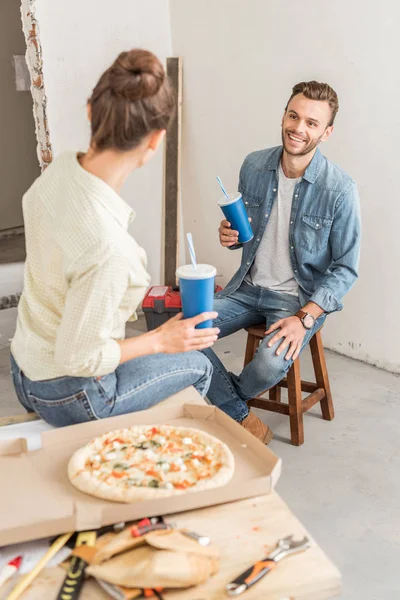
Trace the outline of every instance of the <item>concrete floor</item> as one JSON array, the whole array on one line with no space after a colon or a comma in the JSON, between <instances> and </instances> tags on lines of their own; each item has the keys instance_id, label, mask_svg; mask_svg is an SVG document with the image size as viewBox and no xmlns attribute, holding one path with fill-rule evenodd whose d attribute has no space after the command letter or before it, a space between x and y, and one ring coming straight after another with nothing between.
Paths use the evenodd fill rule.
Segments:
<instances>
[{"instance_id":1,"label":"concrete floor","mask_svg":"<svg viewBox=\"0 0 400 600\"><path fill-rule=\"evenodd\" d=\"M322 420L317 406L305 416L305 444L298 448L288 444L289 426L287 417L262 411L256 413L271 426L276 435L270 446L283 460L283 473L277 487L279 493L341 571L343 578L342 600L398 600L400 596L400 578L397 572L400 560L400 441L398 432L400 420L400 377L327 351L327 359L336 413L335 421L327 422ZM0 416L21 413L10 381L7 346L0 349ZM237 372L241 369L245 337L242 331L229 338L218 342L214 348L230 370ZM310 357L306 353L302 359L302 375L306 380L313 377ZM130 336L146 329L142 318L130 331Z\"/></svg>"}]
</instances>

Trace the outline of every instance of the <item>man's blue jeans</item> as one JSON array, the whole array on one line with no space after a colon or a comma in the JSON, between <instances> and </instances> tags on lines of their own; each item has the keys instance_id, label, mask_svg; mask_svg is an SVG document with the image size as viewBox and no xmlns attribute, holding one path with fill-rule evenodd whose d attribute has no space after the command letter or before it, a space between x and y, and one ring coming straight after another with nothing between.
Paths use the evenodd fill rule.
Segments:
<instances>
[{"instance_id":1,"label":"man's blue jeans","mask_svg":"<svg viewBox=\"0 0 400 600\"><path fill-rule=\"evenodd\" d=\"M268 347L268 342L276 332L274 332L264 338L257 351L254 358L243 370L239 376L228 372L212 349L207 349L203 351L213 364L213 373L210 387L207 396L210 401L240 423L248 415L249 411L246 401L271 388L284 378L293 361L285 359L286 351L276 356L276 351L282 339L272 347ZM276 292L265 289L243 282L239 289L229 295L218 298L218 293L214 303L214 310L218 312L218 317L214 322L214 326L221 329L220 338L224 337L244 328L262 324L268 329L272 324L281 319L295 314L301 307L299 300L296 296ZM302 347L302 351L317 330L323 325L326 315L324 314L316 322L313 328L306 332Z\"/></svg>"},{"instance_id":2,"label":"man's blue jeans","mask_svg":"<svg viewBox=\"0 0 400 600\"><path fill-rule=\"evenodd\" d=\"M19 400L28 412L35 412L48 423L57 427L144 410L158 403L164 399L188 387L193 385L202 396L206 395L211 379L212 367L208 359L201 352L189 352L177 354L159 354L141 357L122 364L112 373L99 378L91 377L63 377L42 381L32 381L26 377L11 355L11 367L14 385Z\"/></svg>"}]
</instances>

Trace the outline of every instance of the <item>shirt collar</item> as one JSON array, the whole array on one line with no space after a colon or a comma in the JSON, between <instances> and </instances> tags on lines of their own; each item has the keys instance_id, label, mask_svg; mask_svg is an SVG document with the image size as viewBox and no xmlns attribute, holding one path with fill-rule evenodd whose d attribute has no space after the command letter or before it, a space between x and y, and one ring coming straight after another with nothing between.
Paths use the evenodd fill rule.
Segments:
<instances>
[{"instance_id":1,"label":"shirt collar","mask_svg":"<svg viewBox=\"0 0 400 600\"><path fill-rule=\"evenodd\" d=\"M96 198L102 205L117 221L126 230L135 217L135 212L110 185L95 175L85 170L80 164L78 160L78 154L74 151L70 156L74 163L74 169L80 182L87 188L91 190Z\"/></svg>"},{"instance_id":2,"label":"shirt collar","mask_svg":"<svg viewBox=\"0 0 400 600\"><path fill-rule=\"evenodd\" d=\"M323 156L318 147L302 178L306 180L310 183L314 183L318 176L323 160ZM272 153L268 162L267 167L268 170L278 170L283 150L283 146L278 146Z\"/></svg>"}]
</instances>

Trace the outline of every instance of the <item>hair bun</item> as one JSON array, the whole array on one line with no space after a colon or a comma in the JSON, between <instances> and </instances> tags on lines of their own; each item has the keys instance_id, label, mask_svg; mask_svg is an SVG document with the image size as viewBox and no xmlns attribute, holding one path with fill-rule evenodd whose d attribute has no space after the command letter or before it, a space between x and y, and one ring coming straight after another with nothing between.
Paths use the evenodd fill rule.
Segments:
<instances>
[{"instance_id":1,"label":"hair bun","mask_svg":"<svg viewBox=\"0 0 400 600\"><path fill-rule=\"evenodd\" d=\"M115 61L110 71L110 86L115 94L123 97L132 102L154 96L160 89L163 84L165 77L165 72L161 63L157 57L149 51L143 50L132 50L128 52L122 52Z\"/></svg>"}]
</instances>

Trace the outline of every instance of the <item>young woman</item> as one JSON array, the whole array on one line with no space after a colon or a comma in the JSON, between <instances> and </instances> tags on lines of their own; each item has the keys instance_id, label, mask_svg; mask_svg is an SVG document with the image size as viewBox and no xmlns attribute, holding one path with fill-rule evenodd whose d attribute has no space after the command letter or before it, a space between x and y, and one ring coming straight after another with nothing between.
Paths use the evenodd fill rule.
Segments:
<instances>
[{"instance_id":1,"label":"young woman","mask_svg":"<svg viewBox=\"0 0 400 600\"><path fill-rule=\"evenodd\" d=\"M155 330L133 338L124 339L126 321L136 319L135 310L143 298L150 281L146 269L146 255L126 230L135 213L118 193L130 173L151 159L162 141L175 107L174 94L160 61L144 49L121 53L100 78L88 102L88 112L91 125L91 143L86 154L68 152L60 155L34 183L24 196L23 203L27 252L24 287L18 310L17 328L11 347L12 375L18 398L27 411L34 411L50 424L61 426L145 409L192 384L204 396L208 389L212 371L211 362L199 351L209 347L217 340L218 328L195 329L196 324L217 316L215 312L182 321L181 314Z\"/></svg>"}]
</instances>

